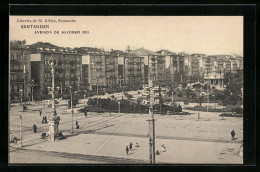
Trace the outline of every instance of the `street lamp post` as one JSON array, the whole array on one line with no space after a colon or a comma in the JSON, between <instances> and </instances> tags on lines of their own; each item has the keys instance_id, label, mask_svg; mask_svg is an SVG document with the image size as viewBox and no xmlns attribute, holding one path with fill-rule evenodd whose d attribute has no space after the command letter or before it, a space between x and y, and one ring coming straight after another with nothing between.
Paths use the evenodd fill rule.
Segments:
<instances>
[{"instance_id":1,"label":"street lamp post","mask_svg":"<svg viewBox=\"0 0 260 172\"><path fill-rule=\"evenodd\" d=\"M173 101L173 95L174 93L172 89L172 91L172 103Z\"/></svg>"},{"instance_id":2,"label":"street lamp post","mask_svg":"<svg viewBox=\"0 0 260 172\"><path fill-rule=\"evenodd\" d=\"M59 122L61 117L57 116L55 104L55 67L57 64L57 60L52 56L50 57L45 59L45 64L50 66L51 67L52 81L52 86L51 90L52 98L52 113L50 117L49 115L49 124L48 122L49 128L49 133L48 131L49 136L49 140L54 142L59 132L58 129Z\"/></svg>"},{"instance_id":3,"label":"street lamp post","mask_svg":"<svg viewBox=\"0 0 260 172\"><path fill-rule=\"evenodd\" d=\"M39 86L36 84L34 84L34 79L32 79L31 84L27 84L30 86L31 86L32 94L32 104L34 101L33 97L34 99L33 95L34 97L33 92L34 94L33 90L35 86Z\"/></svg>"},{"instance_id":4,"label":"street lamp post","mask_svg":"<svg viewBox=\"0 0 260 172\"><path fill-rule=\"evenodd\" d=\"M21 102L22 112L23 110L23 98L22 100L23 96L23 89L18 90L20 91L20 96Z\"/></svg>"},{"instance_id":5,"label":"street lamp post","mask_svg":"<svg viewBox=\"0 0 260 172\"><path fill-rule=\"evenodd\" d=\"M96 76L97 84L96 82L97 95L97 105L98 103L98 86L99 82L98 84L99 80L99 79L97 75L97 67L96 69ZM96 65L93 63L93 59L92 58L92 63L91 63L93 67ZM92 72L93 72L93 71L92 70Z\"/></svg>"},{"instance_id":6,"label":"street lamp post","mask_svg":"<svg viewBox=\"0 0 260 172\"><path fill-rule=\"evenodd\" d=\"M71 110L72 124L72 134L74 134L73 121L73 115L74 111L73 113L73 107L72 94L72 86L68 87L70 88L71 99L70 97L71 101L70 104L71 102Z\"/></svg>"},{"instance_id":7,"label":"street lamp post","mask_svg":"<svg viewBox=\"0 0 260 172\"><path fill-rule=\"evenodd\" d=\"M84 93L84 108L85 106L85 99L86 95Z\"/></svg>"}]
</instances>

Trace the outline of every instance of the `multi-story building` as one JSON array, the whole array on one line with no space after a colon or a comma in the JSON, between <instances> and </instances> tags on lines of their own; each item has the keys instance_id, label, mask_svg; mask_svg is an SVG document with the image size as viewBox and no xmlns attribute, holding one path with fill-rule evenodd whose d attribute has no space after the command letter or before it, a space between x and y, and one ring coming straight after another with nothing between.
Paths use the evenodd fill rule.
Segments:
<instances>
[{"instance_id":1,"label":"multi-story building","mask_svg":"<svg viewBox=\"0 0 260 172\"><path fill-rule=\"evenodd\" d=\"M103 50L95 48L86 47L82 47L80 48L76 48L76 50L82 54L83 84L88 85L90 90L94 89L98 86L100 86L115 85L119 83L118 74L119 69L118 64L118 54L103 51Z\"/></svg>"},{"instance_id":2,"label":"multi-story building","mask_svg":"<svg viewBox=\"0 0 260 172\"><path fill-rule=\"evenodd\" d=\"M227 59L225 59L224 62L224 73L228 73L227 72L229 73L232 72L231 67L231 61Z\"/></svg>"},{"instance_id":3,"label":"multi-story building","mask_svg":"<svg viewBox=\"0 0 260 172\"><path fill-rule=\"evenodd\" d=\"M209 57L205 57L204 60L204 70L206 74L212 73L214 66L215 65L216 65L215 59L214 56L207 56Z\"/></svg>"},{"instance_id":4,"label":"multi-story building","mask_svg":"<svg viewBox=\"0 0 260 172\"><path fill-rule=\"evenodd\" d=\"M191 59L191 81L198 81L200 76L199 67L199 59L197 57L193 57L189 59Z\"/></svg>"},{"instance_id":5,"label":"multi-story building","mask_svg":"<svg viewBox=\"0 0 260 172\"><path fill-rule=\"evenodd\" d=\"M96 57L102 59L102 57L100 57L106 53L102 50L97 48L87 47L81 47L79 48L77 47L73 49L82 55L82 83L84 86L89 88L92 89L92 86L97 84L97 78L94 78L94 74L101 75L98 73L94 73L96 72L100 72L100 63L98 62L96 63L91 59ZM104 82L101 77L100 83ZM92 72L94 68L95 72ZM103 61L101 60L100 60L101 63ZM96 79L94 82L93 79ZM92 76L91 77L91 78L88 77ZM91 71L91 76L90 74Z\"/></svg>"},{"instance_id":6,"label":"multi-story building","mask_svg":"<svg viewBox=\"0 0 260 172\"><path fill-rule=\"evenodd\" d=\"M138 49L137 49L130 52L130 53L136 55L134 56L143 57L144 59L144 73L145 77L144 84L148 84L148 76L149 72L152 73L158 70L158 66L156 66L157 62L152 63L153 59L152 62L151 60L149 65L149 59L151 56L151 58L156 56L157 54L154 52L153 51L142 48ZM163 63L160 63L159 67L161 68L163 67Z\"/></svg>"},{"instance_id":7,"label":"multi-story building","mask_svg":"<svg viewBox=\"0 0 260 172\"><path fill-rule=\"evenodd\" d=\"M165 74L166 80L173 82L176 81L181 81L184 76L184 55L178 54L175 53L168 50L159 50L161 51L157 51L156 53L162 56L165 56Z\"/></svg>"},{"instance_id":8,"label":"multi-story building","mask_svg":"<svg viewBox=\"0 0 260 172\"><path fill-rule=\"evenodd\" d=\"M232 73L236 73L238 69L238 65L239 65L237 60L233 58L230 59L231 65L231 71Z\"/></svg>"},{"instance_id":9,"label":"multi-story building","mask_svg":"<svg viewBox=\"0 0 260 172\"><path fill-rule=\"evenodd\" d=\"M114 52L110 52L113 54L117 54L118 56L118 74L119 82L121 78L121 84L125 84L138 85L143 84L145 79L144 68L145 67L144 62L144 57L140 57L130 53L126 53L122 51L116 50L112 51Z\"/></svg>"},{"instance_id":10,"label":"multi-story building","mask_svg":"<svg viewBox=\"0 0 260 172\"><path fill-rule=\"evenodd\" d=\"M177 55L172 55L171 58L171 67L174 72L173 71L174 75L174 81L180 81L182 82L184 75L184 55L179 54Z\"/></svg>"},{"instance_id":11,"label":"multi-story building","mask_svg":"<svg viewBox=\"0 0 260 172\"><path fill-rule=\"evenodd\" d=\"M119 79L118 78L118 56L114 54L108 53L110 54L105 54L105 70L106 80L105 85L114 85L118 84Z\"/></svg>"},{"instance_id":12,"label":"multi-story building","mask_svg":"<svg viewBox=\"0 0 260 172\"><path fill-rule=\"evenodd\" d=\"M10 61L10 65L9 70L10 68L10 79L9 83L10 89L9 87L10 95L12 100L16 100L21 96L21 92L23 94L23 98L30 98L31 91L31 87L29 85L31 82L31 69L30 52L27 46L21 41L11 41L10 44L10 55L9 59ZM21 90L22 92L19 91Z\"/></svg>"},{"instance_id":13,"label":"multi-story building","mask_svg":"<svg viewBox=\"0 0 260 172\"><path fill-rule=\"evenodd\" d=\"M37 85L38 85L35 89L35 94L41 96L47 92L47 88L51 86L51 67L46 63L48 58L53 57L57 60L57 64L55 67L55 86L60 88L60 93L66 91L66 87L72 86L79 87L82 80L82 55L78 53L72 49L68 48L63 48L47 43L38 42L29 46L31 51L31 57L32 77Z\"/></svg>"},{"instance_id":14,"label":"multi-story building","mask_svg":"<svg viewBox=\"0 0 260 172\"><path fill-rule=\"evenodd\" d=\"M165 82L166 80L166 73L165 60L165 56L159 55L148 55L148 84L149 86L153 86L155 82Z\"/></svg>"},{"instance_id":15,"label":"multi-story building","mask_svg":"<svg viewBox=\"0 0 260 172\"><path fill-rule=\"evenodd\" d=\"M238 67L239 69L243 69L243 57L239 56L238 56L236 58L238 61Z\"/></svg>"}]
</instances>

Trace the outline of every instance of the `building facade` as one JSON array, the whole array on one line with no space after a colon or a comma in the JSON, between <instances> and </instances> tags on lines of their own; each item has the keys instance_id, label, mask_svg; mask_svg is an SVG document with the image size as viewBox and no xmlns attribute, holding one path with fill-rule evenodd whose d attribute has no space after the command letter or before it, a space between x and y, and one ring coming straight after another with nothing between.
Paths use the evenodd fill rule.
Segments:
<instances>
[{"instance_id":1,"label":"building facade","mask_svg":"<svg viewBox=\"0 0 260 172\"><path fill-rule=\"evenodd\" d=\"M9 77L10 75L9 86L9 94L11 98L11 100L16 100L20 98L22 92L22 97L27 99L31 97L31 88L29 85L31 82L31 69L30 52L27 46L21 44L16 42L11 42L10 45L10 49L9 66L10 71Z\"/></svg>"},{"instance_id":2,"label":"building facade","mask_svg":"<svg viewBox=\"0 0 260 172\"><path fill-rule=\"evenodd\" d=\"M35 87L35 94L38 94L38 96L47 95L48 89L51 85L51 67L48 65L46 60L51 57L55 57L57 64L55 67L55 87L60 87L60 93L66 91L68 87L73 86L79 89L80 85L82 82L82 55L78 53L72 49L68 48L63 48L48 44L37 43L30 45L31 52L32 79L33 78L38 87Z\"/></svg>"}]
</instances>

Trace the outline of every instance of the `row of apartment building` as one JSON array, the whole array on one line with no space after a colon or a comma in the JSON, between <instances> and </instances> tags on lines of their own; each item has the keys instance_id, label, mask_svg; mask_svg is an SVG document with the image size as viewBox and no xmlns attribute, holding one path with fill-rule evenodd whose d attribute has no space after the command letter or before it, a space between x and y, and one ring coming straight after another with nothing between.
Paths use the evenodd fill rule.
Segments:
<instances>
[{"instance_id":1,"label":"row of apartment building","mask_svg":"<svg viewBox=\"0 0 260 172\"><path fill-rule=\"evenodd\" d=\"M71 48L64 48L48 43L38 42L31 45L26 45L19 41L10 43L10 87L11 95L16 96L22 88L25 97L29 97L32 88L28 85L33 78L37 85L34 89L35 94L42 95L47 91L47 87L51 86L51 67L45 63L46 58L54 56L57 61L57 65L55 68L55 85L60 87L61 91L65 91L66 87L74 85L79 87L82 84L89 87L90 90L95 88L97 85L108 86L121 84L134 85L147 84L152 85L156 81L162 82L172 80L172 82L179 81L183 81L189 79L199 80L203 79L204 75L214 72L222 73L229 72L235 72L238 68L243 69L243 57L234 57L225 55L221 56L207 56L203 54L194 54L190 55L185 53L176 54L167 50L162 50L155 52L142 48L131 51L129 47L127 51L113 50L108 52L98 48L85 47Z\"/></svg>"}]
</instances>

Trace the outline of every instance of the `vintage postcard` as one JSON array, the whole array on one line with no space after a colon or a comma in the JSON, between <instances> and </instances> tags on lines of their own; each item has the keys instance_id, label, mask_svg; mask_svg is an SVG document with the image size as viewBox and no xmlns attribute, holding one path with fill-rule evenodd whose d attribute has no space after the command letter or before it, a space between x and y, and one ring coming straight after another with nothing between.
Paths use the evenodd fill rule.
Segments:
<instances>
[{"instance_id":1,"label":"vintage postcard","mask_svg":"<svg viewBox=\"0 0 260 172\"><path fill-rule=\"evenodd\" d=\"M24 16L10 15L9 32L9 143L9 164L15 164L199 164L243 164L243 16Z\"/></svg>"}]
</instances>

